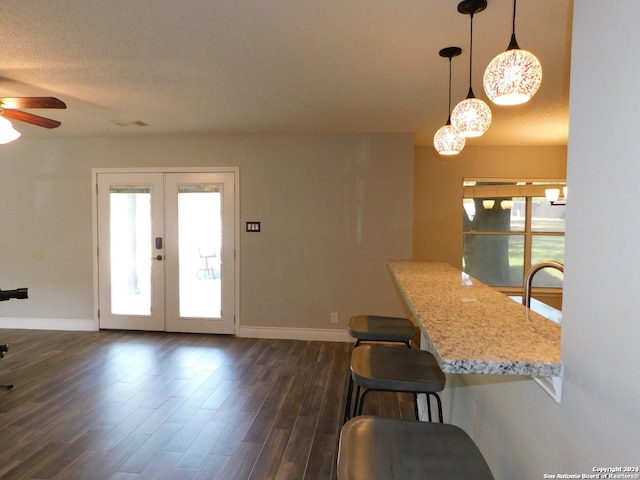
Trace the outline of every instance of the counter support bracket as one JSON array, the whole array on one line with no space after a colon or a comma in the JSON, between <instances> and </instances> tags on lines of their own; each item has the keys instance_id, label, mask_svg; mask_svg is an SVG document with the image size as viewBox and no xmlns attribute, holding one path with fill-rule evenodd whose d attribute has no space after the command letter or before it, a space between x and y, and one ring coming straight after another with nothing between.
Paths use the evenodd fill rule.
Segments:
<instances>
[{"instance_id":1,"label":"counter support bracket","mask_svg":"<svg viewBox=\"0 0 640 480\"><path fill-rule=\"evenodd\" d=\"M561 403L562 399L562 392L563 370L561 370L561 376L545 377L539 377L535 376L531 378L540 385L542 389L558 403Z\"/></svg>"}]
</instances>

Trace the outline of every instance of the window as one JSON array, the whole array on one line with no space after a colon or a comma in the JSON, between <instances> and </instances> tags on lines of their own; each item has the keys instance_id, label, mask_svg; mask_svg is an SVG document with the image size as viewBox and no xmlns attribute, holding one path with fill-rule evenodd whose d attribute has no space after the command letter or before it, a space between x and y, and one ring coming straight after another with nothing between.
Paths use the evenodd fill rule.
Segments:
<instances>
[{"instance_id":1,"label":"window","mask_svg":"<svg viewBox=\"0 0 640 480\"><path fill-rule=\"evenodd\" d=\"M465 180L463 191L463 271L489 285L495 286L506 293L521 292L524 282L524 276L531 266L543 261L552 260L564 263L565 205L551 205L545 196L545 188L561 188L566 184L562 181L510 181ZM533 286L551 289L562 288L562 273L554 269L543 269L535 277Z\"/></svg>"}]
</instances>

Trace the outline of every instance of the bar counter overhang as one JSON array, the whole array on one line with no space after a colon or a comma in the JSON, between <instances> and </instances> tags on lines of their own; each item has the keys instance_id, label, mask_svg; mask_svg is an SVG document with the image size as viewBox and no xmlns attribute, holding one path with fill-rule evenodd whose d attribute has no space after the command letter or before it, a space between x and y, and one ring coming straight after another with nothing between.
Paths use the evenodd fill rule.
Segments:
<instances>
[{"instance_id":1,"label":"bar counter overhang","mask_svg":"<svg viewBox=\"0 0 640 480\"><path fill-rule=\"evenodd\" d=\"M450 265L443 262L427 262L403 260L389 261L389 269L421 331L428 344L423 347L433 353L444 372L455 374L486 374L552 377L561 376L561 329L559 325Z\"/></svg>"}]
</instances>

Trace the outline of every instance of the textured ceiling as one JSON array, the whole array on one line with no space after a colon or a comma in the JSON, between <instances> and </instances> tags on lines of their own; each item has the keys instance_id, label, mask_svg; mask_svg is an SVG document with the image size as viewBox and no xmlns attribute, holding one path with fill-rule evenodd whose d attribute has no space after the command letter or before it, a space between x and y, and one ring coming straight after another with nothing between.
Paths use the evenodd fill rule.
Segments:
<instances>
[{"instance_id":1,"label":"textured ceiling","mask_svg":"<svg viewBox=\"0 0 640 480\"><path fill-rule=\"evenodd\" d=\"M48 130L13 121L25 138L230 133L373 132L414 132L417 144L430 145L435 132L447 119L448 60L440 57L438 51L445 46L460 46L464 52L453 60L453 104L467 96L469 78L469 16L457 13L457 0L75 0L1 0L0 5L0 96L54 95L67 103L68 110L29 111L61 121L59 129ZM519 0L516 32L520 46L537 54L543 66L544 78L538 94L526 105L514 107L492 106L494 120L488 132L481 138L468 140L468 145L563 144L567 141L572 0ZM495 55L507 48L511 31L512 0L488 0L488 9L474 16L473 88L476 96L486 99L481 85L484 68ZM140 120L150 126L120 127L113 122Z\"/></svg>"}]
</instances>

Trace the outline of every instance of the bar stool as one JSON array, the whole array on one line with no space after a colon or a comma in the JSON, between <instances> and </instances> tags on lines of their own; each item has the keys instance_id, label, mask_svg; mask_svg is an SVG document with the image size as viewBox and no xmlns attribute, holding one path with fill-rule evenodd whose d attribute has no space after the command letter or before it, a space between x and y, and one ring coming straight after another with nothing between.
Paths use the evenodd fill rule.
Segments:
<instances>
[{"instance_id":1,"label":"bar stool","mask_svg":"<svg viewBox=\"0 0 640 480\"><path fill-rule=\"evenodd\" d=\"M460 428L449 424L420 422L416 421L365 416L359 416L348 421L341 430L338 452L337 467L337 480L388 480L392 479L411 480L435 479L460 480L494 480L492 473L478 448L470 437Z\"/></svg>"},{"instance_id":2,"label":"bar stool","mask_svg":"<svg viewBox=\"0 0 640 480\"><path fill-rule=\"evenodd\" d=\"M415 335L415 327L412 321L407 318L384 316L358 314L351 317L348 327L349 334L356 339L354 347L358 347L363 342L373 342L400 343L405 344L407 348L411 348L411 341ZM345 410L344 422L348 421L353 388L354 388L353 377L350 373L349 377L347 403Z\"/></svg>"},{"instance_id":3,"label":"bar stool","mask_svg":"<svg viewBox=\"0 0 640 480\"><path fill-rule=\"evenodd\" d=\"M348 421L353 394L353 383L356 389L353 411L353 416L361 415L366 395L372 391L397 392L414 393L414 408L416 419L419 419L417 401L417 393L423 393L427 395L428 420L432 420L430 397L436 397L439 421L443 423L442 404L438 392L442 391L445 386L446 378L433 355L429 352L423 350L399 348L381 345L363 345L353 349L350 368L351 373L350 389L347 394L344 421ZM363 392L359 394L362 386Z\"/></svg>"},{"instance_id":4,"label":"bar stool","mask_svg":"<svg viewBox=\"0 0 640 480\"><path fill-rule=\"evenodd\" d=\"M356 339L355 347L359 346L361 342L377 342L404 343L408 348L416 332L415 327L412 321L406 318L358 314L351 317L348 327L349 334Z\"/></svg>"}]
</instances>

